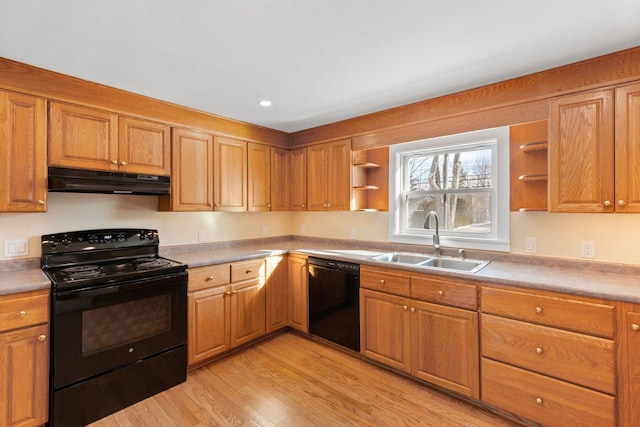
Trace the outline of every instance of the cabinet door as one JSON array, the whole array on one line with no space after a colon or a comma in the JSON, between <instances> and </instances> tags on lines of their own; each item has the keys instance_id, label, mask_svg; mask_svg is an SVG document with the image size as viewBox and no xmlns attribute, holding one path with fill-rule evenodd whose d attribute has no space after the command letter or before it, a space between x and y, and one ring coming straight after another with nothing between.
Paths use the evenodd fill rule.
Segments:
<instances>
[{"instance_id":1,"label":"cabinet door","mask_svg":"<svg viewBox=\"0 0 640 427\"><path fill-rule=\"evenodd\" d=\"M616 118L615 141L615 187L616 195L615 200L617 212L640 213L640 84L633 84L616 89Z\"/></svg>"},{"instance_id":2,"label":"cabinet door","mask_svg":"<svg viewBox=\"0 0 640 427\"><path fill-rule=\"evenodd\" d=\"M271 147L271 178L270 187L271 209L273 211L285 211L289 210L289 181L288 177L289 169L289 150L277 147Z\"/></svg>"},{"instance_id":3,"label":"cabinet door","mask_svg":"<svg viewBox=\"0 0 640 427\"><path fill-rule=\"evenodd\" d=\"M308 332L308 292L307 259L302 257L288 256L288 263L289 309L288 321L290 327L304 332Z\"/></svg>"},{"instance_id":4,"label":"cabinet door","mask_svg":"<svg viewBox=\"0 0 640 427\"><path fill-rule=\"evenodd\" d=\"M411 373L411 357L410 350L411 346L409 299L365 289L360 289L360 318L361 352L365 356L396 369Z\"/></svg>"},{"instance_id":5,"label":"cabinet door","mask_svg":"<svg viewBox=\"0 0 640 427\"><path fill-rule=\"evenodd\" d=\"M291 161L290 176L291 187L290 208L293 211L302 211L307 210L307 148L299 148L291 151L290 156Z\"/></svg>"},{"instance_id":6,"label":"cabinet door","mask_svg":"<svg viewBox=\"0 0 640 427\"><path fill-rule=\"evenodd\" d=\"M46 212L47 184L46 179L47 168L46 151L46 108L45 99L9 92L0 91L0 211L21 212Z\"/></svg>"},{"instance_id":7,"label":"cabinet door","mask_svg":"<svg viewBox=\"0 0 640 427\"><path fill-rule=\"evenodd\" d=\"M283 256L267 258L266 265L266 332L269 333L286 327L288 322L287 285L287 263Z\"/></svg>"},{"instance_id":8,"label":"cabinet door","mask_svg":"<svg viewBox=\"0 0 640 427\"><path fill-rule=\"evenodd\" d=\"M328 210L327 173L328 175L327 164L328 149L326 143L307 147L307 210Z\"/></svg>"},{"instance_id":9,"label":"cabinet door","mask_svg":"<svg viewBox=\"0 0 640 427\"><path fill-rule=\"evenodd\" d=\"M614 212L614 119L613 90L599 90L550 100L549 139L549 212Z\"/></svg>"},{"instance_id":10,"label":"cabinet door","mask_svg":"<svg viewBox=\"0 0 640 427\"><path fill-rule=\"evenodd\" d=\"M248 211L267 211L271 210L271 154L270 147L267 145L252 143L247 143L248 171Z\"/></svg>"},{"instance_id":11,"label":"cabinet door","mask_svg":"<svg viewBox=\"0 0 640 427\"><path fill-rule=\"evenodd\" d=\"M172 136L172 151L173 155L171 183L171 195L159 197L159 205L161 210L184 211L213 211L213 136L197 132L174 128Z\"/></svg>"},{"instance_id":12,"label":"cabinet door","mask_svg":"<svg viewBox=\"0 0 640 427\"><path fill-rule=\"evenodd\" d=\"M119 172L133 173L168 176L171 172L170 127L164 124L126 117L119 117L119 124L118 150Z\"/></svg>"},{"instance_id":13,"label":"cabinet door","mask_svg":"<svg viewBox=\"0 0 640 427\"><path fill-rule=\"evenodd\" d=\"M49 165L54 166L85 169L114 171L118 169L118 154L117 149L118 127L118 119L116 114L83 107L51 102L50 106L49 137L48 147L49 151Z\"/></svg>"},{"instance_id":14,"label":"cabinet door","mask_svg":"<svg viewBox=\"0 0 640 427\"><path fill-rule=\"evenodd\" d=\"M640 425L640 390L640 305L624 303L619 306L619 332L618 355L619 359L618 380L618 396L619 426L624 427L634 427Z\"/></svg>"},{"instance_id":15,"label":"cabinet door","mask_svg":"<svg viewBox=\"0 0 640 427\"><path fill-rule=\"evenodd\" d=\"M231 285L231 323L231 347L235 347L256 339L265 334L265 293L264 278L260 277L253 279L237 283Z\"/></svg>"},{"instance_id":16,"label":"cabinet door","mask_svg":"<svg viewBox=\"0 0 640 427\"><path fill-rule=\"evenodd\" d=\"M214 137L214 200L215 210L220 211L247 211L247 143L244 141L221 137Z\"/></svg>"},{"instance_id":17,"label":"cabinet door","mask_svg":"<svg viewBox=\"0 0 640 427\"><path fill-rule=\"evenodd\" d=\"M478 399L479 395L479 358L478 335L478 313L473 311L465 310L434 304L414 301L411 308L412 375L429 382L453 391Z\"/></svg>"},{"instance_id":18,"label":"cabinet door","mask_svg":"<svg viewBox=\"0 0 640 427\"><path fill-rule=\"evenodd\" d=\"M2 380L0 391L0 426L36 426L43 425L48 419L49 354L48 325L41 325L0 334L0 376Z\"/></svg>"},{"instance_id":19,"label":"cabinet door","mask_svg":"<svg viewBox=\"0 0 640 427\"><path fill-rule=\"evenodd\" d=\"M229 349L230 345L230 291L228 286L221 286L191 293L188 297L188 364L192 365Z\"/></svg>"},{"instance_id":20,"label":"cabinet door","mask_svg":"<svg viewBox=\"0 0 640 427\"><path fill-rule=\"evenodd\" d=\"M327 207L330 210L350 210L351 204L351 144L349 139L332 142L328 144L328 156Z\"/></svg>"}]
</instances>

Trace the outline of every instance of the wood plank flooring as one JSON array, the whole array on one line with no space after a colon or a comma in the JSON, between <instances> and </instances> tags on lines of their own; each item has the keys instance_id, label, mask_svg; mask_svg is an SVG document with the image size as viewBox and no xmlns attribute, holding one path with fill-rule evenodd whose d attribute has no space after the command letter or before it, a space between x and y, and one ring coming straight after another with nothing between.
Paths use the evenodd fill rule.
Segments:
<instances>
[{"instance_id":1,"label":"wood plank flooring","mask_svg":"<svg viewBox=\"0 0 640 427\"><path fill-rule=\"evenodd\" d=\"M189 373L186 382L94 423L90 427L205 426L385 426L492 427L517 425L421 385L411 380L377 367L350 355L317 342L289 333L284 333L237 354Z\"/></svg>"}]
</instances>

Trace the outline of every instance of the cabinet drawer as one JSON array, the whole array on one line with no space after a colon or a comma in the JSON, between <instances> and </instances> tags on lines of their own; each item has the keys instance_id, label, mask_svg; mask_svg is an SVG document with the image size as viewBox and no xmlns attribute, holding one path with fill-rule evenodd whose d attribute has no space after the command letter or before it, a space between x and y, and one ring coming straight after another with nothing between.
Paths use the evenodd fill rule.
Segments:
<instances>
[{"instance_id":1,"label":"cabinet drawer","mask_svg":"<svg viewBox=\"0 0 640 427\"><path fill-rule=\"evenodd\" d=\"M614 337L614 319L615 315L614 306L601 303L575 299L571 299L571 296L565 296L550 294L545 295L483 286L481 290L481 307L483 312L531 322L595 335L610 338Z\"/></svg>"},{"instance_id":2,"label":"cabinet drawer","mask_svg":"<svg viewBox=\"0 0 640 427\"><path fill-rule=\"evenodd\" d=\"M591 426L595 427L614 426L615 420L615 399L611 396L553 379L494 361L488 360L483 358L481 363L482 401L546 426Z\"/></svg>"},{"instance_id":3,"label":"cabinet drawer","mask_svg":"<svg viewBox=\"0 0 640 427\"><path fill-rule=\"evenodd\" d=\"M473 310L477 310L478 305L477 298L477 285L471 281L459 280L454 281L426 275L424 276L411 276L411 297L431 302L449 305Z\"/></svg>"},{"instance_id":4,"label":"cabinet drawer","mask_svg":"<svg viewBox=\"0 0 640 427\"><path fill-rule=\"evenodd\" d=\"M15 329L49 322L49 291L39 291L37 292L22 293L0 297L0 331Z\"/></svg>"},{"instance_id":5,"label":"cabinet drawer","mask_svg":"<svg viewBox=\"0 0 640 427\"><path fill-rule=\"evenodd\" d=\"M613 341L562 330L484 314L481 317L481 332L482 356L497 360L557 378L612 394L615 392L614 382L614 350Z\"/></svg>"},{"instance_id":6,"label":"cabinet drawer","mask_svg":"<svg viewBox=\"0 0 640 427\"><path fill-rule=\"evenodd\" d=\"M230 283L230 268L229 264L220 264L211 266L188 269L189 278L188 285L188 289L190 292Z\"/></svg>"},{"instance_id":7,"label":"cabinet drawer","mask_svg":"<svg viewBox=\"0 0 640 427\"><path fill-rule=\"evenodd\" d=\"M246 280L258 277L264 276L265 262L264 258L260 258L260 259L238 262L231 264L231 281L234 282Z\"/></svg>"},{"instance_id":8,"label":"cabinet drawer","mask_svg":"<svg viewBox=\"0 0 640 427\"><path fill-rule=\"evenodd\" d=\"M371 289L402 296L410 296L410 278L409 274L404 274L398 271L392 270L380 269L362 266L361 270L360 287Z\"/></svg>"}]
</instances>

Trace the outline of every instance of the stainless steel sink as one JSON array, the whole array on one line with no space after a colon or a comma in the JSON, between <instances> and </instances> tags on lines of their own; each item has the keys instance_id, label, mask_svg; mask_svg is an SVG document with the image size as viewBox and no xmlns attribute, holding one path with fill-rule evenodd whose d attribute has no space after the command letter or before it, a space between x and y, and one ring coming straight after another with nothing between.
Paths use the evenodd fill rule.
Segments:
<instances>
[{"instance_id":1,"label":"stainless steel sink","mask_svg":"<svg viewBox=\"0 0 640 427\"><path fill-rule=\"evenodd\" d=\"M472 273L476 272L488 264L489 261L448 257L435 257L416 253L394 252L390 252L375 256L371 259L379 261L397 264L404 264L427 269L437 269L455 271L463 271Z\"/></svg>"},{"instance_id":2,"label":"stainless steel sink","mask_svg":"<svg viewBox=\"0 0 640 427\"><path fill-rule=\"evenodd\" d=\"M420 254L409 253L395 252L387 253L373 257L374 261L375 260L393 263L398 263L415 265L424 262L429 261L433 259L432 257Z\"/></svg>"}]
</instances>

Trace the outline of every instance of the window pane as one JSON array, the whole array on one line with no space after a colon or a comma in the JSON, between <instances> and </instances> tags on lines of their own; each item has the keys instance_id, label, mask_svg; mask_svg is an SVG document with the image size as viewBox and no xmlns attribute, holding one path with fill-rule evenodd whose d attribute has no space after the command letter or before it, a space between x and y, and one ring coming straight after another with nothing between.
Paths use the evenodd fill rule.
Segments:
<instances>
[{"instance_id":1,"label":"window pane","mask_svg":"<svg viewBox=\"0 0 640 427\"><path fill-rule=\"evenodd\" d=\"M423 229L426 214L432 210L436 211L440 219L439 225L441 230L468 233L491 233L491 201L490 192L476 192L470 193L419 195L407 195L407 208L405 222L406 228L413 229ZM431 228L435 228L435 222L432 218Z\"/></svg>"},{"instance_id":2,"label":"window pane","mask_svg":"<svg viewBox=\"0 0 640 427\"><path fill-rule=\"evenodd\" d=\"M491 188L492 184L492 154L490 148L435 154L418 154L407 158L408 187L405 191L434 191L452 189L477 188Z\"/></svg>"}]
</instances>

